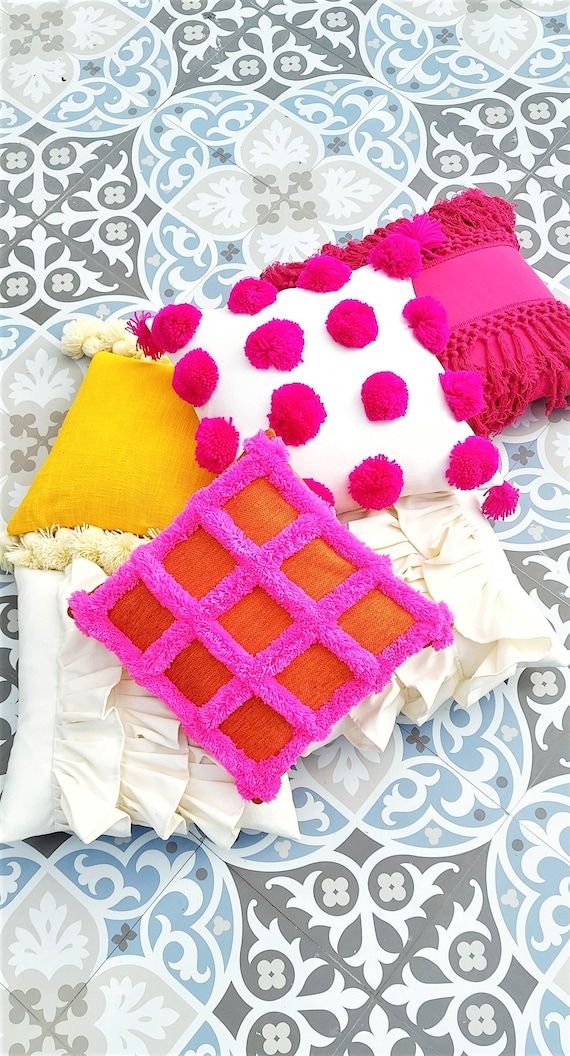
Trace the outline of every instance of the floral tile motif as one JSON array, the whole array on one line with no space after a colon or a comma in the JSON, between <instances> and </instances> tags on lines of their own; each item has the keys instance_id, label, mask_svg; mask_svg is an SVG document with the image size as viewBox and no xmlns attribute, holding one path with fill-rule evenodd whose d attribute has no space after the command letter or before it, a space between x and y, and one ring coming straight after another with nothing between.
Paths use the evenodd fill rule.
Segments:
<instances>
[{"instance_id":1,"label":"floral tile motif","mask_svg":"<svg viewBox=\"0 0 570 1056\"><path fill-rule=\"evenodd\" d=\"M217 288L217 303L221 302L233 277L247 269L256 271L275 259L294 259L311 253L327 240L354 237L376 225L391 209L397 213L413 210L412 200L402 188L415 169L420 134L412 107L370 80L344 76L313 79L309 85L283 93L275 104L256 91L238 88L194 89L177 96L141 127L134 146L140 183L148 196L163 207L147 229L144 256L139 265L150 293L165 297L167 289L200 279L196 263L225 265Z\"/></svg>"},{"instance_id":2,"label":"floral tile motif","mask_svg":"<svg viewBox=\"0 0 570 1056\"><path fill-rule=\"evenodd\" d=\"M0 282L0 297L9 310L0 321L0 397L9 417L8 444L2 449L1 520L8 518L46 456L88 363L61 359L57 345L65 322L79 311L105 318L185 296L210 307L222 303L235 279L274 260L306 256L326 240L347 240L472 184L516 202L522 251L560 295L570 295L566 202L567 6L563 0L338 0L103 0L87 7L4 0L2 16L10 41L0 119L7 134L0 152L4 224L11 243ZM176 836L165 843L138 829L129 841L102 839L87 847L63 833L0 849L0 909L4 933L0 969L0 1047L7 1055L148 1056L308 1056L309 1051L335 1056L473 1056L485 1046L496 1055L563 1052L568 966L562 950L568 926L567 673L547 664L523 670L467 713L453 705L421 728L402 722L383 754L358 751L341 738L301 760L292 778L301 839L244 832L230 852ZM569 645L569 534L563 503L568 471L568 410L546 417L538 403L500 437L501 466L522 491L521 512L495 528L521 583ZM0 577L2 693L0 773L6 768L17 706L17 613L12 579Z\"/></svg>"},{"instance_id":3,"label":"floral tile motif","mask_svg":"<svg viewBox=\"0 0 570 1056\"><path fill-rule=\"evenodd\" d=\"M23 130L39 119L57 129L64 128L94 134L132 127L171 91L175 72L167 43L158 29L150 30L148 21L157 5L155 0L142 0L136 5L126 0L100 0L90 6L75 0L56 6L47 2L28 4L15 0L5 0L2 11L3 30L6 38L6 60L3 65L1 115L4 128L12 133Z\"/></svg>"},{"instance_id":4,"label":"floral tile motif","mask_svg":"<svg viewBox=\"0 0 570 1056\"><path fill-rule=\"evenodd\" d=\"M1 887L3 899L3 941L0 959L0 981L35 1018L45 1021L46 1031L53 1032L70 1003L95 971L116 951L124 951L136 937L134 929L139 919L194 856L198 844L190 838L176 837L164 843L145 830L138 829L130 840L102 838L87 847L73 836L65 841L46 859L29 844L20 844L3 850L0 862Z\"/></svg>"},{"instance_id":5,"label":"floral tile motif","mask_svg":"<svg viewBox=\"0 0 570 1056\"><path fill-rule=\"evenodd\" d=\"M570 419L565 409L553 412L549 419L545 418L543 402L537 401L528 408L517 422L504 431L496 440L501 456L501 467L509 481L520 489L521 498L517 515L502 522L496 522L495 529L507 553L533 551L570 542L570 534L567 515L567 487L570 462ZM526 193L516 200L519 220L518 230L524 232L524 214L528 208L529 197ZM544 200L544 213L555 206L553 191ZM553 218L551 224L555 238L558 221ZM551 256L543 256L541 263L553 260ZM535 211L539 204L535 201Z\"/></svg>"},{"instance_id":6,"label":"floral tile motif","mask_svg":"<svg viewBox=\"0 0 570 1056\"><path fill-rule=\"evenodd\" d=\"M528 83L563 89L568 88L565 50L568 45L568 29L565 0L526 0L524 6L512 0L452 0L442 5L431 0L394 0L391 4L376 2L365 15L362 54L367 67L373 75L386 79L386 75L395 77L394 85L401 91L438 102L472 97L502 81L506 75L514 76ZM400 47L385 43L393 34Z\"/></svg>"},{"instance_id":7,"label":"floral tile motif","mask_svg":"<svg viewBox=\"0 0 570 1056\"><path fill-rule=\"evenodd\" d=\"M68 148L73 178L61 194L64 179L57 183L42 223L18 236L4 278L5 299L27 313L37 297L43 275L42 307L34 308L34 317L43 322L48 308L85 295L88 285L102 297L128 290L159 305L199 286L205 303L220 304L239 274L255 272L277 258L286 259L307 255L326 241L357 237L382 222L413 211L419 200L404 189L416 170L421 132L412 106L372 81L344 76L311 81L304 89L285 92L276 104L254 91L233 88L193 89L173 97L132 135L102 143L99 158L90 147L83 175L78 166L73 141ZM62 242L66 246L64 278L59 260L54 282L51 272L53 247ZM33 195L28 185L23 171L20 194ZM39 188L36 209L46 202L46 190Z\"/></svg>"},{"instance_id":8,"label":"floral tile motif","mask_svg":"<svg viewBox=\"0 0 570 1056\"><path fill-rule=\"evenodd\" d=\"M453 702L449 709L443 709L419 731L409 723L401 723L402 734L407 737L421 736L425 753L431 753L451 767L488 799L509 813L513 813L527 792L546 778L566 774L568 766L568 701L570 697L570 677L566 669L556 666L527 666L518 671L500 687L466 710Z\"/></svg>"},{"instance_id":9,"label":"floral tile motif","mask_svg":"<svg viewBox=\"0 0 570 1056\"><path fill-rule=\"evenodd\" d=\"M13 210L10 237L15 238L20 228L21 221L27 217L28 224L49 212L60 199L68 197L81 185L82 178L104 160L109 178L100 195L99 204L103 209L114 206L115 210L128 202L124 174L128 164L132 134L124 133L114 136L71 136L36 123L17 137L6 136L0 150L0 189L7 206Z\"/></svg>"},{"instance_id":10,"label":"floral tile motif","mask_svg":"<svg viewBox=\"0 0 570 1056\"><path fill-rule=\"evenodd\" d=\"M516 199L518 186L532 169L542 170L541 165L550 172L558 157L555 145L564 140L568 105L564 92L550 91L509 78L492 89L467 99L450 99L446 104L418 101L415 106L421 115L426 137L425 162L412 184L431 205L437 199L475 185L491 193ZM554 159L549 167L545 161L554 147Z\"/></svg>"},{"instance_id":11,"label":"floral tile motif","mask_svg":"<svg viewBox=\"0 0 570 1056\"><path fill-rule=\"evenodd\" d=\"M466 861L475 861L505 817L497 799L471 785L447 762L428 751L418 751L417 739L397 727L384 755L359 751L342 738L312 753L300 762L292 784L302 835L301 842L243 833L231 851L212 850L321 949L326 958L344 966L372 993L395 968L435 910L450 894Z\"/></svg>"},{"instance_id":12,"label":"floral tile motif","mask_svg":"<svg viewBox=\"0 0 570 1056\"><path fill-rule=\"evenodd\" d=\"M556 847L548 846L534 828L523 820L524 808L515 817L509 818L492 839L479 870L463 873L462 882L440 914L432 918L403 968L393 975L381 993L382 1000L410 1022L412 1037L418 1028L432 1041L428 1051L452 1055L461 1045L464 1052L475 1052L478 1045L493 1044L495 1053L561 1051L563 1023L557 1018L559 1048L529 1047L529 1033L544 1030L544 1023L531 1013L547 990L551 979L557 979L567 957L563 940L570 924L568 912L568 866ZM555 783L534 793L552 797L552 812L549 823L553 834L564 824Z\"/></svg>"},{"instance_id":13,"label":"floral tile motif","mask_svg":"<svg viewBox=\"0 0 570 1056\"><path fill-rule=\"evenodd\" d=\"M568 272L570 261L570 205L567 198L555 184L532 175L517 188L515 202L519 221L517 231L522 252L530 264L545 275L546 279L561 281Z\"/></svg>"},{"instance_id":14,"label":"floral tile motif","mask_svg":"<svg viewBox=\"0 0 570 1056\"><path fill-rule=\"evenodd\" d=\"M543 180L555 185L559 190L567 194L570 180L569 174L570 158L570 147L568 143L568 133L559 141L538 166L536 172L537 176ZM566 124L570 124L570 120Z\"/></svg>"},{"instance_id":15,"label":"floral tile motif","mask_svg":"<svg viewBox=\"0 0 570 1056\"><path fill-rule=\"evenodd\" d=\"M332 1055L338 1038L351 1027L368 997L348 972L324 960L317 947L263 901L204 848L198 849L195 859L182 869L133 929L133 940L116 950L57 1021L57 1032L70 1049L105 1056L128 1050L128 1038L142 1056L168 1056L176 1037L177 1052L188 1054L199 1050L229 1056L308 1052L307 1044Z\"/></svg>"}]
</instances>

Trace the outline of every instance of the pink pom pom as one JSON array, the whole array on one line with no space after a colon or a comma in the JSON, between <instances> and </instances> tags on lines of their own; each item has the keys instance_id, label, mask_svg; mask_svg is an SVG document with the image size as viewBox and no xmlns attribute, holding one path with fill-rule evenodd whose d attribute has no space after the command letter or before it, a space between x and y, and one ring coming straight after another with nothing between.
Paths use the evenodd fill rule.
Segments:
<instances>
[{"instance_id":1,"label":"pink pom pom","mask_svg":"<svg viewBox=\"0 0 570 1056\"><path fill-rule=\"evenodd\" d=\"M318 292L330 292L339 290L351 277L351 268L340 260L327 254L322 254L309 259L305 264L300 273L296 284L298 288Z\"/></svg>"},{"instance_id":2,"label":"pink pom pom","mask_svg":"<svg viewBox=\"0 0 570 1056\"><path fill-rule=\"evenodd\" d=\"M399 232L411 238L415 239L421 248L427 250L431 250L446 242L446 237L439 221L433 219L426 213L418 214L411 219L405 219L401 221L398 226Z\"/></svg>"},{"instance_id":3,"label":"pink pom pom","mask_svg":"<svg viewBox=\"0 0 570 1056\"><path fill-rule=\"evenodd\" d=\"M280 319L274 319L261 325L248 336L245 345L245 355L253 367L260 369L267 369L271 367L279 370L290 371L301 362L304 345L303 330L298 324L292 321Z\"/></svg>"},{"instance_id":4,"label":"pink pom pom","mask_svg":"<svg viewBox=\"0 0 570 1056\"><path fill-rule=\"evenodd\" d=\"M367 509L383 509L394 504L400 496L403 486L403 475L402 470L398 463L390 460L385 455L378 455L366 459L351 471L349 476L348 489L351 496L358 505Z\"/></svg>"},{"instance_id":5,"label":"pink pom pom","mask_svg":"<svg viewBox=\"0 0 570 1056\"><path fill-rule=\"evenodd\" d=\"M311 478L303 478L305 484L318 496L328 504L334 507L335 502L333 493L322 483Z\"/></svg>"},{"instance_id":6,"label":"pink pom pom","mask_svg":"<svg viewBox=\"0 0 570 1056\"><path fill-rule=\"evenodd\" d=\"M408 392L406 384L402 378L391 372L379 372L368 377L364 382L361 389L361 397L366 415L370 421L385 421L394 420L405 415L408 404Z\"/></svg>"},{"instance_id":7,"label":"pink pom pom","mask_svg":"<svg viewBox=\"0 0 570 1056\"><path fill-rule=\"evenodd\" d=\"M290 446L299 446L316 436L326 417L326 411L319 397L310 386L300 383L290 383L280 387L273 392L271 399L271 408L268 418L270 427Z\"/></svg>"},{"instance_id":8,"label":"pink pom pom","mask_svg":"<svg viewBox=\"0 0 570 1056\"><path fill-rule=\"evenodd\" d=\"M445 395L449 408L457 421L467 420L475 416L483 407L484 401L482 379L478 373L473 371L456 371L448 370L439 376L440 383Z\"/></svg>"},{"instance_id":9,"label":"pink pom pom","mask_svg":"<svg viewBox=\"0 0 570 1056\"><path fill-rule=\"evenodd\" d=\"M126 327L137 339L137 347L146 356L154 360L159 359L163 354L164 350L157 344L149 327L146 322L154 316L149 310L136 312L131 319L127 322Z\"/></svg>"},{"instance_id":10,"label":"pink pom pom","mask_svg":"<svg viewBox=\"0 0 570 1056\"><path fill-rule=\"evenodd\" d=\"M483 514L493 520L502 519L515 513L518 506L520 491L508 482L504 481L501 485L497 485L489 489L486 493L484 501L481 507Z\"/></svg>"},{"instance_id":11,"label":"pink pom pom","mask_svg":"<svg viewBox=\"0 0 570 1056\"><path fill-rule=\"evenodd\" d=\"M189 351L175 366L172 381L173 388L179 397L191 404L198 407L204 405L211 397L216 387L219 376L217 365L213 359L205 350L199 348Z\"/></svg>"},{"instance_id":12,"label":"pink pom pom","mask_svg":"<svg viewBox=\"0 0 570 1056\"><path fill-rule=\"evenodd\" d=\"M326 321L326 328L332 339L345 347L352 348L361 348L366 346L378 336L378 326L374 311L369 305L354 299L347 299L340 302L330 312Z\"/></svg>"},{"instance_id":13,"label":"pink pom pom","mask_svg":"<svg viewBox=\"0 0 570 1056\"><path fill-rule=\"evenodd\" d=\"M427 349L435 354L442 353L448 341L450 332L445 309L442 304L430 295L424 295L411 300L404 306L403 315L418 341Z\"/></svg>"},{"instance_id":14,"label":"pink pom pom","mask_svg":"<svg viewBox=\"0 0 570 1056\"><path fill-rule=\"evenodd\" d=\"M194 306L188 304L166 305L155 316L152 325L152 336L158 346L166 353L173 353L178 351L190 341L194 334L201 318L201 311Z\"/></svg>"},{"instance_id":15,"label":"pink pom pom","mask_svg":"<svg viewBox=\"0 0 570 1056\"><path fill-rule=\"evenodd\" d=\"M269 282L260 278L244 278L237 282L230 293L227 304L228 309L235 314L245 314L254 315L275 302L277 294L276 288Z\"/></svg>"},{"instance_id":16,"label":"pink pom pom","mask_svg":"<svg viewBox=\"0 0 570 1056\"><path fill-rule=\"evenodd\" d=\"M195 455L197 463L203 468L213 473L219 474L224 470L235 460L239 443L239 435L231 420L220 417L202 419L196 431L196 442Z\"/></svg>"},{"instance_id":17,"label":"pink pom pom","mask_svg":"<svg viewBox=\"0 0 570 1056\"><path fill-rule=\"evenodd\" d=\"M369 255L368 262L375 270L380 270L392 277L401 279L408 278L413 278L418 275L422 268L422 262L420 246L415 240L399 233L395 233L388 236L374 246Z\"/></svg>"},{"instance_id":18,"label":"pink pom pom","mask_svg":"<svg viewBox=\"0 0 570 1056\"><path fill-rule=\"evenodd\" d=\"M492 442L484 438L476 436L470 436L465 440L456 444L450 454L449 463L446 472L446 478L449 484L461 490L470 490L478 487L490 479L496 473L499 463L499 452Z\"/></svg>"}]
</instances>

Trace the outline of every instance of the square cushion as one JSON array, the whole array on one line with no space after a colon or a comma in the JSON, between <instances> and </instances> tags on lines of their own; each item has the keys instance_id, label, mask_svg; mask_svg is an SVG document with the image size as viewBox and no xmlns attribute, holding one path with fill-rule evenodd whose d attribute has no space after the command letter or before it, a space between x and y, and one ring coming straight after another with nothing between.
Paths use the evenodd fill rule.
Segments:
<instances>
[{"instance_id":1,"label":"square cushion","mask_svg":"<svg viewBox=\"0 0 570 1056\"><path fill-rule=\"evenodd\" d=\"M495 435L518 418L533 399L546 398L548 414L555 408L564 406L570 386L570 308L556 299L522 256L515 232L516 216L513 206L502 198L489 196L480 190L470 189L450 200L436 203L426 215L439 224L445 239L437 246L422 247L422 267L412 280L416 296L434 296L446 309L450 332L449 340L438 356L446 369L478 372L482 379L485 398L483 408L469 419L474 432L483 436ZM356 242L342 246L326 245L320 250L356 269L366 265L371 251L390 235L410 233L410 220L398 220ZM262 275L280 290L296 286L304 261L272 265Z\"/></svg>"},{"instance_id":2,"label":"square cushion","mask_svg":"<svg viewBox=\"0 0 570 1056\"><path fill-rule=\"evenodd\" d=\"M20 535L56 525L70 527L87 523L105 529L121 530L143 535L149 530L164 528L182 508L191 494L211 480L212 476L197 465L194 456L194 436L198 422L194 410L176 398L171 386L172 367L166 363L129 359L101 351L92 360L78 394L67 415L52 449L7 528L10 535Z\"/></svg>"},{"instance_id":3,"label":"square cushion","mask_svg":"<svg viewBox=\"0 0 570 1056\"><path fill-rule=\"evenodd\" d=\"M252 315L232 311L229 307L204 311L192 341L191 355L198 347L208 352L218 366L219 378L211 397L196 410L200 418L231 418L242 440L269 424L287 444L293 469L303 478L315 479L331 491L339 514L368 504L350 487L350 473L368 459L380 455L397 465L403 473L403 487L380 504L388 507L400 496L449 490L446 472L452 448L473 435L469 425L453 416L440 381L443 370L437 358L419 343L403 315L406 305L415 299L411 280L394 279L368 265L352 273L340 289L325 293L303 288L284 289L273 303ZM302 359L291 369L254 366L246 353L249 337L277 319L301 329L303 337ZM314 435L299 443L273 415L275 394L292 386L316 394L327 414ZM329 314L344 302L357 302L372 308L379 333L363 347L345 347L326 330ZM379 374L407 389L406 406L394 419L371 420L365 411L361 390L367 379Z\"/></svg>"},{"instance_id":4,"label":"square cushion","mask_svg":"<svg viewBox=\"0 0 570 1056\"><path fill-rule=\"evenodd\" d=\"M295 838L299 832L289 781L285 778L272 807L244 802L229 774L198 747L189 743L176 716L152 695L129 680L118 661L100 643L81 634L68 612L69 595L78 589L93 590L107 578L93 562L76 557L63 572L16 568L20 635L18 724L0 802L0 842L12 842L61 830L75 833L86 844L105 834L128 838L133 824L151 827L165 841L174 833L186 833L190 824L197 824L215 844L230 847L243 827Z\"/></svg>"},{"instance_id":5,"label":"square cushion","mask_svg":"<svg viewBox=\"0 0 570 1056\"><path fill-rule=\"evenodd\" d=\"M93 593L77 592L69 604L79 628L115 652L134 680L165 702L180 718L189 736L218 760L234 776L238 790L247 799L271 799L278 791L281 777L311 741L323 740L336 722L369 693L384 687L399 664L429 643L440 649L449 643L451 614L445 605L434 605L393 576L388 561L370 551L337 521L329 506L309 490L290 469L284 444L261 434L246 442L244 456L192 500L168 529L133 553L125 565Z\"/></svg>"}]
</instances>

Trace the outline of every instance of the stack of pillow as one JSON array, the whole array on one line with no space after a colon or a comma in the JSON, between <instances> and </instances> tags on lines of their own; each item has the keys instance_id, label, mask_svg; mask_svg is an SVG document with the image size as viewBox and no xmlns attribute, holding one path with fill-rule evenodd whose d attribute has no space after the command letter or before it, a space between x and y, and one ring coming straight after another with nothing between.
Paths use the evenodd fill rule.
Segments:
<instances>
[{"instance_id":1,"label":"stack of pillow","mask_svg":"<svg viewBox=\"0 0 570 1056\"><path fill-rule=\"evenodd\" d=\"M3 560L17 575L21 645L19 724L0 808L0 840L8 841L63 829L89 842L102 833L126 834L133 823L152 826L163 839L195 822L220 845L231 845L242 827L299 835L286 769L310 747L342 732L356 745L384 749L399 713L419 723L452 698L467 708L524 664L566 660L549 624L520 588L472 489L489 486L482 507L489 516L508 516L516 507L516 490L500 478L498 452L486 437L523 408L493 376L499 358L534 357L525 399L549 392L551 406L559 404L568 382L567 313L521 265L510 235L510 206L471 191L422 217L400 222L343 251L333 247L302 265L277 266L263 279L243 279L231 292L226 308L202 314L191 305L167 306L153 318L143 312L121 334L118 322L112 352L88 322L64 335L64 351L96 355L51 452L9 525ZM478 309L487 322L480 337L472 325Z\"/></svg>"}]
</instances>

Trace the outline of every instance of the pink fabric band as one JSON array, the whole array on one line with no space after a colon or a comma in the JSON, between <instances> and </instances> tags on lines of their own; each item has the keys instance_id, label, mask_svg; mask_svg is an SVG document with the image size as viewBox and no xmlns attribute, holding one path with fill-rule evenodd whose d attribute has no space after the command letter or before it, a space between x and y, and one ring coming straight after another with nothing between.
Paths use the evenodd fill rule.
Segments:
<instances>
[{"instance_id":1,"label":"pink fabric band","mask_svg":"<svg viewBox=\"0 0 570 1056\"><path fill-rule=\"evenodd\" d=\"M521 302L552 299L552 294L515 248L508 246L494 246L471 251L425 269L413 280L416 296L431 295L441 302L446 309L450 328L459 326L473 319Z\"/></svg>"}]
</instances>

